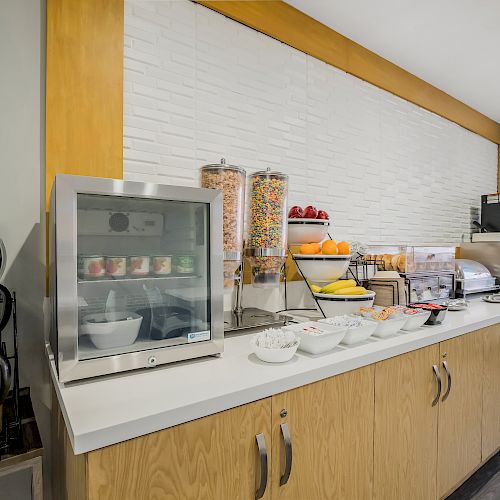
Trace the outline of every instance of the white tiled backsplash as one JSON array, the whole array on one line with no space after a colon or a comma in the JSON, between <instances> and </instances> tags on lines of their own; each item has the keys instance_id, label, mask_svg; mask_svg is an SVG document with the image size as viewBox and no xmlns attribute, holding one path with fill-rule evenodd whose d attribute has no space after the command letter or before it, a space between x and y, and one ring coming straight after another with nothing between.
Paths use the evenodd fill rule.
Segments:
<instances>
[{"instance_id":1,"label":"white tiled backsplash","mask_svg":"<svg viewBox=\"0 0 500 500\"><path fill-rule=\"evenodd\" d=\"M478 213L480 195L497 190L497 145L447 120L188 0L172 1L125 1L124 172L125 179L191 186L198 186L198 169L203 164L216 163L224 156L229 163L244 167L249 173L269 167L289 174L289 205L314 204L330 212L335 240L358 240L369 243L453 243L470 233L471 213Z\"/></svg>"}]
</instances>

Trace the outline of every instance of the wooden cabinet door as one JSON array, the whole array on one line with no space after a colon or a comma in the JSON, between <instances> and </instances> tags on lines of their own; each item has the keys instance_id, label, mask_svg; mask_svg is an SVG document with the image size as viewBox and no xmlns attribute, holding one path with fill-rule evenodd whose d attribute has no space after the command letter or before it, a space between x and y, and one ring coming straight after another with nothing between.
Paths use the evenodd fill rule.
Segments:
<instances>
[{"instance_id":1,"label":"wooden cabinet door","mask_svg":"<svg viewBox=\"0 0 500 500\"><path fill-rule=\"evenodd\" d=\"M273 499L316 500L338 499L343 500L363 500L372 498L373 444L374 370L374 366L368 366L277 395L272 397L273 456L271 482ZM281 424L288 425L292 448L292 464L290 476L286 484L280 485L280 479L286 469L286 454Z\"/></svg>"},{"instance_id":2,"label":"wooden cabinet door","mask_svg":"<svg viewBox=\"0 0 500 500\"><path fill-rule=\"evenodd\" d=\"M438 472L437 476L438 490L438 497L442 498L458 486L481 462L482 385L483 371L483 331L481 330L440 343L441 361L441 371L443 379L443 395L441 399L439 411L438 440ZM446 360L451 376L451 389L446 399L447 383L447 378L443 365Z\"/></svg>"},{"instance_id":3,"label":"wooden cabinet door","mask_svg":"<svg viewBox=\"0 0 500 500\"><path fill-rule=\"evenodd\" d=\"M88 453L88 500L153 500L206 499L221 500L254 499L260 474L260 463L256 441L256 434L264 433L270 465L271 437L271 399L267 398L178 426ZM263 499L270 499L270 485L268 484Z\"/></svg>"},{"instance_id":4,"label":"wooden cabinet door","mask_svg":"<svg viewBox=\"0 0 500 500\"><path fill-rule=\"evenodd\" d=\"M374 448L374 498L381 500L435 500L436 493L438 404L431 406L437 395L438 383L432 367L439 363L439 345L434 345L377 363L375 369L375 425Z\"/></svg>"},{"instance_id":5,"label":"wooden cabinet door","mask_svg":"<svg viewBox=\"0 0 500 500\"><path fill-rule=\"evenodd\" d=\"M484 461L500 448L500 324L484 329L484 339L483 404L482 433L482 460Z\"/></svg>"}]
</instances>

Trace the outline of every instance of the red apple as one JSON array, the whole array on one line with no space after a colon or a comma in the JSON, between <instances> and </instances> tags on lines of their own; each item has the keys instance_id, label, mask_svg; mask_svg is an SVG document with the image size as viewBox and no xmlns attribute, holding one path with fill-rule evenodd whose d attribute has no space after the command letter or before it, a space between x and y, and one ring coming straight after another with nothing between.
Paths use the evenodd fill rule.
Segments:
<instances>
[{"instance_id":1,"label":"red apple","mask_svg":"<svg viewBox=\"0 0 500 500\"><path fill-rule=\"evenodd\" d=\"M308 206L304 209L303 216L301 217L306 218L314 219L316 218L318 213L316 208L312 206Z\"/></svg>"},{"instance_id":2,"label":"red apple","mask_svg":"<svg viewBox=\"0 0 500 500\"><path fill-rule=\"evenodd\" d=\"M323 210L319 210L317 214L317 219L323 219L328 220L329 218L329 216L327 212Z\"/></svg>"},{"instance_id":3,"label":"red apple","mask_svg":"<svg viewBox=\"0 0 500 500\"><path fill-rule=\"evenodd\" d=\"M291 207L288 214L288 218L302 218L303 216L303 209L299 206L295 206Z\"/></svg>"}]
</instances>

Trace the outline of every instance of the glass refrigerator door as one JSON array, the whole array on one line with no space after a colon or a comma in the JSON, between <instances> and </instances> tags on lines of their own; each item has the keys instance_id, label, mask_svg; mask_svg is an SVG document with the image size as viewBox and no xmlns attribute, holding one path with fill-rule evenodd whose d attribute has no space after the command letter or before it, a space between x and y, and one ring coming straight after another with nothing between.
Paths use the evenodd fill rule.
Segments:
<instances>
[{"instance_id":1,"label":"glass refrigerator door","mask_svg":"<svg viewBox=\"0 0 500 500\"><path fill-rule=\"evenodd\" d=\"M208 203L87 194L77 194L78 360L85 360L169 346L211 340L210 267L209 229L210 207Z\"/></svg>"}]
</instances>

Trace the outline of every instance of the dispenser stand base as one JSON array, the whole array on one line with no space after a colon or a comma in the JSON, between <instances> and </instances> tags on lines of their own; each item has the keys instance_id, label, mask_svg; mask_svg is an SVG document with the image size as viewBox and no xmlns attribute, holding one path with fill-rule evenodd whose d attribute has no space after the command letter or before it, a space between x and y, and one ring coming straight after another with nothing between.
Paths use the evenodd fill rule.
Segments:
<instances>
[{"instance_id":1,"label":"dispenser stand base","mask_svg":"<svg viewBox=\"0 0 500 500\"><path fill-rule=\"evenodd\" d=\"M237 314L232 311L226 311L224 314L224 330L225 334L240 331L246 329L261 327L280 327L286 325L291 318L287 315L279 314L255 308L244 308L241 314Z\"/></svg>"}]
</instances>

